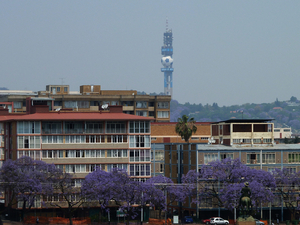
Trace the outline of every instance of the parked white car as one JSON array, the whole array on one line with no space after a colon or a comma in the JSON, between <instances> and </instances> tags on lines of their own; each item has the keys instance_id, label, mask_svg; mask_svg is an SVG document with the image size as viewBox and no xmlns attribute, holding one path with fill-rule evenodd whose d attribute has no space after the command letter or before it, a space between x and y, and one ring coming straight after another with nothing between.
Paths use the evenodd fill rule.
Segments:
<instances>
[{"instance_id":1,"label":"parked white car","mask_svg":"<svg viewBox=\"0 0 300 225\"><path fill-rule=\"evenodd\" d=\"M264 225L264 222L261 221L257 219L255 219L256 225Z\"/></svg>"},{"instance_id":2,"label":"parked white car","mask_svg":"<svg viewBox=\"0 0 300 225\"><path fill-rule=\"evenodd\" d=\"M224 218L217 217L213 217L215 218L211 218L210 223L210 224L215 225L228 225L229 223L229 221L227 220L222 219Z\"/></svg>"}]
</instances>

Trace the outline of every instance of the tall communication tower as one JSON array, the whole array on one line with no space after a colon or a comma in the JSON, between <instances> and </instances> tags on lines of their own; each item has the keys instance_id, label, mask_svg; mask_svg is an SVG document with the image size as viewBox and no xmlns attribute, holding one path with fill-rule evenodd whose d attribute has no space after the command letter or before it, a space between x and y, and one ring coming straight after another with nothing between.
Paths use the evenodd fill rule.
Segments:
<instances>
[{"instance_id":1,"label":"tall communication tower","mask_svg":"<svg viewBox=\"0 0 300 225\"><path fill-rule=\"evenodd\" d=\"M161 68L161 72L164 72L164 94L167 95L171 95L172 97L173 87L173 83L172 78L174 69L172 67L173 63L173 59L172 57L173 53L173 49L172 42L173 41L172 30L168 28L168 20L166 20L166 31L164 34L163 42L163 46L161 48L161 53L163 56L161 60L161 64L165 67Z\"/></svg>"}]
</instances>

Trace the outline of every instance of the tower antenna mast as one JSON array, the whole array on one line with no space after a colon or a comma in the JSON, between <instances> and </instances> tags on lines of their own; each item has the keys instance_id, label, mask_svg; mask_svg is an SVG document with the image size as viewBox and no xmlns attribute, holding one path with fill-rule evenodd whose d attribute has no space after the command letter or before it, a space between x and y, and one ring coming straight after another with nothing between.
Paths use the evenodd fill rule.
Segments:
<instances>
[{"instance_id":1,"label":"tower antenna mast","mask_svg":"<svg viewBox=\"0 0 300 225\"><path fill-rule=\"evenodd\" d=\"M166 31L168 31L168 16L166 19Z\"/></svg>"},{"instance_id":2,"label":"tower antenna mast","mask_svg":"<svg viewBox=\"0 0 300 225\"><path fill-rule=\"evenodd\" d=\"M172 29L168 29L168 18L166 18L166 30L163 37L163 45L161 48L162 59L161 60L163 67L160 71L164 73L164 94L166 95L170 95L172 98L173 86L173 82L172 80L174 68L173 70L173 57L172 59L173 51L173 45L172 47L173 38Z\"/></svg>"},{"instance_id":3,"label":"tower antenna mast","mask_svg":"<svg viewBox=\"0 0 300 225\"><path fill-rule=\"evenodd\" d=\"M65 78L58 78L61 79L61 85L63 85L64 81Z\"/></svg>"}]
</instances>

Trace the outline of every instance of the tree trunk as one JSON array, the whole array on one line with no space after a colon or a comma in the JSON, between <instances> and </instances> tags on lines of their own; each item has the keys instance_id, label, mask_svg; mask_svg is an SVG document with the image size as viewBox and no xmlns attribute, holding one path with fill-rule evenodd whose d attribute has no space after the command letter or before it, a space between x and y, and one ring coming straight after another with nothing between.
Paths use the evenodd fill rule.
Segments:
<instances>
[{"instance_id":1,"label":"tree trunk","mask_svg":"<svg viewBox=\"0 0 300 225\"><path fill-rule=\"evenodd\" d=\"M69 209L69 217L70 225L73 225L72 216L72 212L70 208Z\"/></svg>"}]
</instances>

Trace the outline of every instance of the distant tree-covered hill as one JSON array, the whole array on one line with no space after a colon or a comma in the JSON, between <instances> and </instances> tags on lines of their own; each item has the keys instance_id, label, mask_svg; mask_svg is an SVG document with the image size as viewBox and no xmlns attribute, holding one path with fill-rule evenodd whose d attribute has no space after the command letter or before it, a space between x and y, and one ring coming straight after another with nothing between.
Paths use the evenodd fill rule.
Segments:
<instances>
[{"instance_id":1,"label":"distant tree-covered hill","mask_svg":"<svg viewBox=\"0 0 300 225\"><path fill-rule=\"evenodd\" d=\"M212 105L192 104L188 103L182 104L175 100L171 100L170 110L171 122L176 122L178 118L183 115L187 115L194 118L197 122L216 122L222 120L226 120L231 118L258 119L274 119L275 127L291 127L294 134L295 133L299 133L300 129L300 101L298 101L296 97L292 96L289 101L278 101L278 98L274 103L251 104L249 103L241 105L236 105L219 107L217 103L213 103Z\"/></svg>"},{"instance_id":2,"label":"distant tree-covered hill","mask_svg":"<svg viewBox=\"0 0 300 225\"><path fill-rule=\"evenodd\" d=\"M0 87L0 90L10 90L8 88L4 87Z\"/></svg>"}]
</instances>

